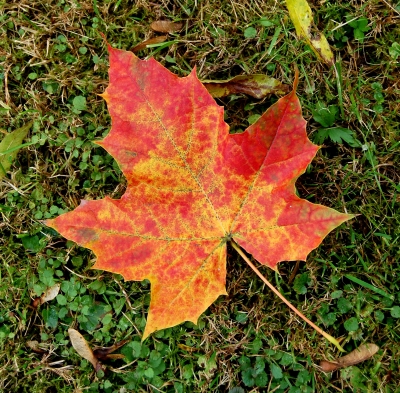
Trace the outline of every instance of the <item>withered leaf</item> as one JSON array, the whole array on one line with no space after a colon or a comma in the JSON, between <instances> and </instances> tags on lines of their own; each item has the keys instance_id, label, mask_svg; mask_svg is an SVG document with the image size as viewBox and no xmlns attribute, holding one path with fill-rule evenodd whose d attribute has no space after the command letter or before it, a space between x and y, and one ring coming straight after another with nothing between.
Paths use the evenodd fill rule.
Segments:
<instances>
[{"instance_id":1,"label":"withered leaf","mask_svg":"<svg viewBox=\"0 0 400 393\"><path fill-rule=\"evenodd\" d=\"M243 93L259 99L264 98L266 95L274 93L283 95L289 92L289 86L282 83L276 79L263 74L255 74L253 75L240 75L230 79L218 81L219 80L207 80L202 82L208 91L214 98L218 98L233 94L238 94Z\"/></svg>"},{"instance_id":2,"label":"withered leaf","mask_svg":"<svg viewBox=\"0 0 400 393\"><path fill-rule=\"evenodd\" d=\"M348 354L344 356L339 358L335 361L321 361L319 367L325 372L331 372L336 370L340 368L348 367L359 363L369 359L380 349L376 344L371 343L367 343L361 345Z\"/></svg>"},{"instance_id":3,"label":"withered leaf","mask_svg":"<svg viewBox=\"0 0 400 393\"><path fill-rule=\"evenodd\" d=\"M50 301L56 298L60 290L61 285L58 283L53 286L49 288L41 295L40 299L42 304L46 302Z\"/></svg>"},{"instance_id":4,"label":"withered leaf","mask_svg":"<svg viewBox=\"0 0 400 393\"><path fill-rule=\"evenodd\" d=\"M162 35L164 36L159 36L148 39L138 44L131 49L132 52L135 53L147 48L147 45L156 44L164 42L167 38L168 36L166 35Z\"/></svg>"},{"instance_id":5,"label":"withered leaf","mask_svg":"<svg viewBox=\"0 0 400 393\"><path fill-rule=\"evenodd\" d=\"M150 26L153 31L164 33L171 33L176 32L182 29L183 25L183 23L179 22L173 22L165 20L161 20L163 21L156 21L152 22Z\"/></svg>"},{"instance_id":6,"label":"withered leaf","mask_svg":"<svg viewBox=\"0 0 400 393\"><path fill-rule=\"evenodd\" d=\"M98 348L93 351L93 353L98 360L116 359L120 359L124 358L124 354L111 354L114 352L118 349L125 345L125 344L129 342L129 340L123 340L109 347L99 348Z\"/></svg>"},{"instance_id":7,"label":"withered leaf","mask_svg":"<svg viewBox=\"0 0 400 393\"><path fill-rule=\"evenodd\" d=\"M72 345L78 354L82 357L90 362L93 366L96 372L101 369L101 364L99 360L95 356L92 350L89 345L85 339L77 330L70 328L68 332Z\"/></svg>"},{"instance_id":8,"label":"withered leaf","mask_svg":"<svg viewBox=\"0 0 400 393\"><path fill-rule=\"evenodd\" d=\"M50 301L56 298L60 290L60 286L62 286L58 283L53 286L49 288L39 297L34 299L32 303L33 308L37 308L38 306Z\"/></svg>"},{"instance_id":9,"label":"withered leaf","mask_svg":"<svg viewBox=\"0 0 400 393\"><path fill-rule=\"evenodd\" d=\"M40 354L44 354L49 352L48 351L40 347L40 345L38 341L34 340L30 341L28 341L26 342L26 346L36 353Z\"/></svg>"}]
</instances>

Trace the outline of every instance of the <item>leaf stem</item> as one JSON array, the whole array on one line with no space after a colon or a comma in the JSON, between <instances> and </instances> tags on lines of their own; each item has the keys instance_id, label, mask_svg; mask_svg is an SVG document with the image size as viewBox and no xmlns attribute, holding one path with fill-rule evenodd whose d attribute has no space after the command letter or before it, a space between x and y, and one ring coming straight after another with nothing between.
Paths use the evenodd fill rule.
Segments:
<instances>
[{"instance_id":1,"label":"leaf stem","mask_svg":"<svg viewBox=\"0 0 400 393\"><path fill-rule=\"evenodd\" d=\"M330 342L336 346L340 351L345 352L345 351L340 345L338 341L333 337L324 331L316 325L303 314L294 306L273 286L262 274L257 268L249 259L242 250L235 242L231 240L230 243L231 245L262 280L282 301L302 319L307 323L315 330L323 336Z\"/></svg>"}]
</instances>

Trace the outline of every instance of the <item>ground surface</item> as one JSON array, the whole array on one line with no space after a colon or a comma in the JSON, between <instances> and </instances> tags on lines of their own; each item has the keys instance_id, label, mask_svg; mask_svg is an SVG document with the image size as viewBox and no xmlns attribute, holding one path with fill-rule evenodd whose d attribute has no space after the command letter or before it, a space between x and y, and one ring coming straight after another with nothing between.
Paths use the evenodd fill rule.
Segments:
<instances>
[{"instance_id":1,"label":"ground surface","mask_svg":"<svg viewBox=\"0 0 400 393\"><path fill-rule=\"evenodd\" d=\"M397 392L400 373L399 223L400 109L399 61L400 57L400 5L393 1L339 2L316 2L312 4L316 26L325 32L334 50L338 73L321 63L304 43L297 39L284 2L262 1L99 1L38 0L14 2L0 1L0 130L3 135L33 120L34 124L25 142L33 142L22 149L7 175L0 180L0 391L9 392L280 392ZM330 374L321 373L316 365L322 359L338 356L334 348L296 317L262 283L230 249L227 297L221 297L200 319L197 326L187 323L159 332L140 345L140 333L144 327L149 300L149 283L125 282L118 276L90 269L94 256L45 227L40 221L73 209L81 199L98 199L108 195L117 198L123 194L125 181L113 159L91 142L106 135L111 125L105 102L98 96L107 86L108 59L101 31L113 46L128 50L145 39L160 35L149 30L150 22L161 19L183 21L183 28L160 46L140 51L139 57L153 56L172 71L184 77L195 65L201 79L223 79L240 74L265 73L291 85L295 63L300 71L299 93L311 140L325 144L297 184L301 197L359 216L331 233L305 263L282 263L279 276L264 268L263 272L299 309L335 337L340 337L347 351L365 342L374 342L382 348L370 361ZM93 347L110 345L127 338L128 344L120 350L126 358L107 362L107 371L96 374L90 363L80 357L71 346L67 331L70 326L79 330ZM227 120L234 131L242 130L278 98L274 96L261 100L240 96L218 101L227 108ZM62 283L59 297L34 309L31 301L56 283ZM344 127L348 139L332 141L321 128Z\"/></svg>"}]
</instances>

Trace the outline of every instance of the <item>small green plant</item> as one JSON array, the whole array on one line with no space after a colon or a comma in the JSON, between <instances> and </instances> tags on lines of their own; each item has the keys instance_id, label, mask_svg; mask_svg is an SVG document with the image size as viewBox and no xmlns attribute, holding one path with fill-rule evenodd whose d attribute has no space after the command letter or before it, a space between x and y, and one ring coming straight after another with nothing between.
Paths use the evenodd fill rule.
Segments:
<instances>
[{"instance_id":1,"label":"small green plant","mask_svg":"<svg viewBox=\"0 0 400 393\"><path fill-rule=\"evenodd\" d=\"M313 141L318 144L323 144L328 137L332 142L342 144L345 142L352 147L361 147L361 143L356 139L353 131L342 127L333 127L334 124L339 116L339 107L335 105L330 105L328 106L322 102L318 102L314 110L312 111L314 120L324 127L319 129L313 138Z\"/></svg>"},{"instance_id":2,"label":"small green plant","mask_svg":"<svg viewBox=\"0 0 400 393\"><path fill-rule=\"evenodd\" d=\"M294 281L293 286L294 290L299 294L303 295L307 293L307 287L311 284L312 280L310 278L308 272L303 272L305 273L299 274L297 275Z\"/></svg>"},{"instance_id":3,"label":"small green plant","mask_svg":"<svg viewBox=\"0 0 400 393\"><path fill-rule=\"evenodd\" d=\"M74 113L79 114L83 111L87 109L86 106L86 98L83 96L75 96L72 102L72 109Z\"/></svg>"},{"instance_id":4,"label":"small green plant","mask_svg":"<svg viewBox=\"0 0 400 393\"><path fill-rule=\"evenodd\" d=\"M245 386L250 387L256 386L259 387L265 387L268 382L268 376L264 369L266 365L264 360L260 357L256 358L254 363L252 363L250 358L242 356L239 360L240 367L241 371L242 379Z\"/></svg>"},{"instance_id":5,"label":"small green plant","mask_svg":"<svg viewBox=\"0 0 400 393\"><path fill-rule=\"evenodd\" d=\"M353 30L354 39L363 42L365 37L365 33L369 31L370 27L368 25L369 21L366 17L362 17L360 18L352 21L347 24L354 29ZM348 19L353 19L349 15Z\"/></svg>"},{"instance_id":6,"label":"small green plant","mask_svg":"<svg viewBox=\"0 0 400 393\"><path fill-rule=\"evenodd\" d=\"M259 342L257 338L250 348L250 352L241 356L238 360L243 385L247 388L263 388L268 386L270 390L279 393L283 393L287 392L294 393L313 393L313 375L300 364L301 359L295 359L291 353L279 351L272 349L257 350ZM273 345L273 340L269 340L267 346ZM241 389L239 386L233 389Z\"/></svg>"},{"instance_id":7,"label":"small green plant","mask_svg":"<svg viewBox=\"0 0 400 393\"><path fill-rule=\"evenodd\" d=\"M358 366L352 366L348 368L346 368L341 370L340 375L343 380L347 380L350 384L354 390L355 392L366 393L370 392L370 390L366 384L368 380L368 379L361 371Z\"/></svg>"},{"instance_id":8,"label":"small green plant","mask_svg":"<svg viewBox=\"0 0 400 393\"><path fill-rule=\"evenodd\" d=\"M389 54L395 61L400 55L400 43L394 41L389 49Z\"/></svg>"},{"instance_id":9,"label":"small green plant","mask_svg":"<svg viewBox=\"0 0 400 393\"><path fill-rule=\"evenodd\" d=\"M372 109L376 113L380 114L382 113L384 109L382 104L385 101L383 93L383 89L382 84L378 82L375 82L371 84L371 88L372 88L374 93L373 96L375 100L375 103Z\"/></svg>"},{"instance_id":10,"label":"small green plant","mask_svg":"<svg viewBox=\"0 0 400 393\"><path fill-rule=\"evenodd\" d=\"M370 28L368 19L365 17L356 18L352 15L346 15L345 18L347 21L347 23L338 28L334 30L333 35L334 40L335 38L335 46L340 49L345 47L347 42L353 40L353 39L362 43L365 38L365 33L372 29Z\"/></svg>"},{"instance_id":11,"label":"small green plant","mask_svg":"<svg viewBox=\"0 0 400 393\"><path fill-rule=\"evenodd\" d=\"M152 350L146 345L137 341L133 341L123 347L122 353L126 356L126 361L131 362L137 358L137 364L134 369L135 370L123 375L123 379L126 383L125 388L129 390L137 390L141 385L145 386L149 383L157 387L162 387L163 382L159 375L163 373L166 368L165 360L166 360L168 352L168 346L167 346L160 342L156 345L157 349Z\"/></svg>"},{"instance_id":12,"label":"small green plant","mask_svg":"<svg viewBox=\"0 0 400 393\"><path fill-rule=\"evenodd\" d=\"M249 27L244 30L244 37L248 39L250 39L255 38L257 34L257 30L253 27Z\"/></svg>"}]
</instances>

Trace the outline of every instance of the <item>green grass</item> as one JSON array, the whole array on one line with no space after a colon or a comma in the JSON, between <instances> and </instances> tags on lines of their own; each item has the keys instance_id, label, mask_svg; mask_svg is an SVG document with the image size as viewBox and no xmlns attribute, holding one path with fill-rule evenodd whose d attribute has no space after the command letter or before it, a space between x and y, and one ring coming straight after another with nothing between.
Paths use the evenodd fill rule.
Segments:
<instances>
[{"instance_id":1,"label":"green grass","mask_svg":"<svg viewBox=\"0 0 400 393\"><path fill-rule=\"evenodd\" d=\"M399 4L372 0L360 3L319 3L313 8L316 25L325 32L335 52L337 73L320 63L311 50L297 39L283 2L263 1L166 1L158 2L39 0L12 2L0 1L0 133L6 134L34 120L32 128L7 176L0 180L0 391L9 392L255 392L397 392L400 375L400 326L399 265L400 139L398 65L400 54ZM184 77L196 66L200 79L224 79L245 73L265 73L290 85L296 63L300 71L299 94L311 139L325 143L315 159L297 183L299 195L314 202L359 215L330 234L304 264L281 263L279 276L266 268L260 269L295 306L335 337L341 337L347 351L365 342L375 342L382 349L369 361L326 375L316 367L320 359L337 357L334 348L290 312L230 249L228 262L227 297L220 297L201 317L197 326L187 323L158 332L140 344L149 303L150 290L148 282L124 282L120 276L90 269L94 256L43 225L42 220L76 208L81 199L120 198L126 182L114 160L92 142L107 134L111 123L104 100L97 96L107 87L108 58L100 32L116 47L129 49L145 39L158 35L148 29L151 22L162 18L184 22L183 30L168 37L168 44L139 52L141 59L152 55L173 72ZM125 359L106 362L106 372L96 375L91 365L72 349L67 331L70 326L80 331L92 347L109 346L126 338L130 342L121 349ZM260 100L241 96L218 101L225 106L232 131L244 130L253 118L277 100L276 96ZM32 300L57 282L62 286L57 298L34 309ZM341 128L348 137L338 141L332 128ZM30 349L30 341L37 341L41 351Z\"/></svg>"}]
</instances>

